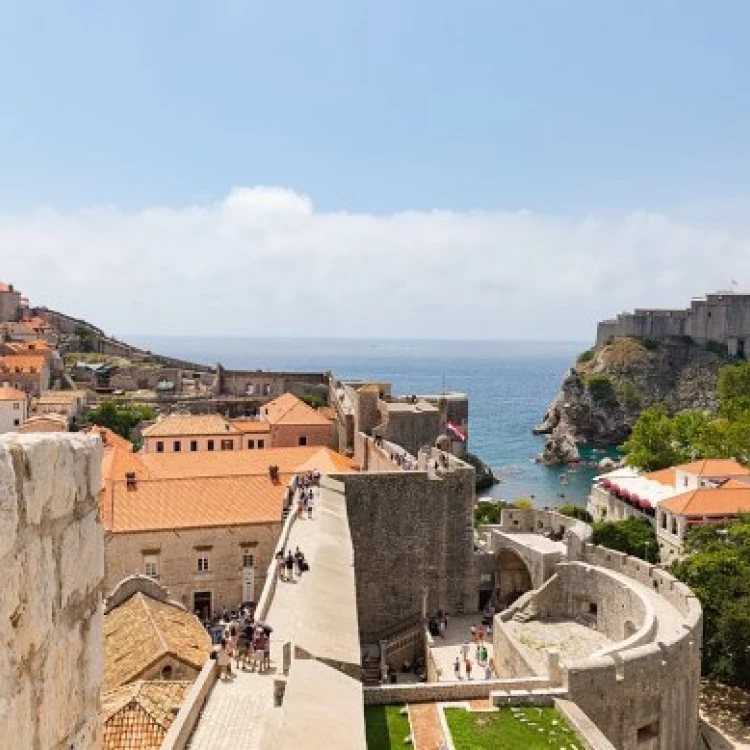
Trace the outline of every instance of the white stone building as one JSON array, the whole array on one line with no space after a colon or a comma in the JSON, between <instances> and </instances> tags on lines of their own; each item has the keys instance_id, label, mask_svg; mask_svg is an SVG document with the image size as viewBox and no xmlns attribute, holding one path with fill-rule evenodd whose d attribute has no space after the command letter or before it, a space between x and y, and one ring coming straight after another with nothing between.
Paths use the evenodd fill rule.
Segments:
<instances>
[{"instance_id":1,"label":"white stone building","mask_svg":"<svg viewBox=\"0 0 750 750\"><path fill-rule=\"evenodd\" d=\"M0 433L13 432L18 430L24 423L28 416L28 407L27 394L5 383L0 388Z\"/></svg>"}]
</instances>

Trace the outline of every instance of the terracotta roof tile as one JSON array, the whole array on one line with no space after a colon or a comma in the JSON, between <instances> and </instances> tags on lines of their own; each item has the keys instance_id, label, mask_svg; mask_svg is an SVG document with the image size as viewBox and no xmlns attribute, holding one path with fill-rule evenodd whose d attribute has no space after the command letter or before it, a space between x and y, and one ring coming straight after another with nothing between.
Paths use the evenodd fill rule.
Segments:
<instances>
[{"instance_id":1,"label":"terracotta roof tile","mask_svg":"<svg viewBox=\"0 0 750 750\"><path fill-rule=\"evenodd\" d=\"M159 750L168 730L175 718L177 708L182 704L192 683L187 681L139 681L107 692L102 695L102 706L101 715L103 727L102 750Z\"/></svg>"},{"instance_id":2,"label":"terracotta roof tile","mask_svg":"<svg viewBox=\"0 0 750 750\"><path fill-rule=\"evenodd\" d=\"M272 424L301 425L330 425L330 420L320 414L314 409L291 393L285 393L269 402L262 407L266 420Z\"/></svg>"},{"instance_id":3,"label":"terracotta roof tile","mask_svg":"<svg viewBox=\"0 0 750 750\"><path fill-rule=\"evenodd\" d=\"M104 673L102 690L111 690L137 679L150 667L166 655L178 660L200 671L208 657L211 647L210 638L199 620L193 615L172 604L156 600L138 592L104 616Z\"/></svg>"},{"instance_id":4,"label":"terracotta roof tile","mask_svg":"<svg viewBox=\"0 0 750 750\"><path fill-rule=\"evenodd\" d=\"M660 507L668 510L677 515L690 516L725 516L750 511L750 485L728 487L724 486L717 488L701 488L681 494L662 502Z\"/></svg>"},{"instance_id":5,"label":"terracotta roof tile","mask_svg":"<svg viewBox=\"0 0 750 750\"><path fill-rule=\"evenodd\" d=\"M750 470L743 466L734 459L703 459L703 460L681 465L675 468L691 474L706 477L721 477L750 475Z\"/></svg>"},{"instance_id":6,"label":"terracotta roof tile","mask_svg":"<svg viewBox=\"0 0 750 750\"><path fill-rule=\"evenodd\" d=\"M0 386L0 401L26 401L26 395L24 392L10 386Z\"/></svg>"},{"instance_id":7,"label":"terracotta roof tile","mask_svg":"<svg viewBox=\"0 0 750 750\"><path fill-rule=\"evenodd\" d=\"M208 415L168 415L141 431L145 437L157 437L211 435L238 434L239 430L218 413Z\"/></svg>"},{"instance_id":8,"label":"terracotta roof tile","mask_svg":"<svg viewBox=\"0 0 750 750\"><path fill-rule=\"evenodd\" d=\"M649 479L649 480L658 482L666 486L675 487L676 481L676 472L675 468L668 468L645 474L645 478Z\"/></svg>"},{"instance_id":9,"label":"terracotta roof tile","mask_svg":"<svg viewBox=\"0 0 750 750\"><path fill-rule=\"evenodd\" d=\"M270 433L270 424L266 422L255 420L232 420L231 424L244 434L255 433Z\"/></svg>"},{"instance_id":10,"label":"terracotta roof tile","mask_svg":"<svg viewBox=\"0 0 750 750\"><path fill-rule=\"evenodd\" d=\"M281 522L285 488L292 475L285 475L276 484L268 477L229 476L153 479L137 482L135 488L128 488L126 481L114 481L102 504L102 519L106 528L114 533L175 529L198 528Z\"/></svg>"}]
</instances>

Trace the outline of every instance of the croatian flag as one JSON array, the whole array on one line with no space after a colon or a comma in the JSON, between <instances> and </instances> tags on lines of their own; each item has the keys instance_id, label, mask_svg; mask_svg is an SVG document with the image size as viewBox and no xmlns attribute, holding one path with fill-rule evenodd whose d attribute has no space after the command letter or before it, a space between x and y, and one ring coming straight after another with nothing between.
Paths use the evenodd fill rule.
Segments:
<instances>
[{"instance_id":1,"label":"croatian flag","mask_svg":"<svg viewBox=\"0 0 750 750\"><path fill-rule=\"evenodd\" d=\"M466 432L450 421L446 421L446 429L453 437L462 442L465 442L467 438Z\"/></svg>"}]
</instances>

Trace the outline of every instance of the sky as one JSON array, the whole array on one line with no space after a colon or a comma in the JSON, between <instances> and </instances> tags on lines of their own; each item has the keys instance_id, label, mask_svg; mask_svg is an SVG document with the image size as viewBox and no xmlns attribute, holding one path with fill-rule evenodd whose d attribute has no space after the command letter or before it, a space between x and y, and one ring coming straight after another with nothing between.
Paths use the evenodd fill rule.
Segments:
<instances>
[{"instance_id":1,"label":"sky","mask_svg":"<svg viewBox=\"0 0 750 750\"><path fill-rule=\"evenodd\" d=\"M750 4L738 1L650 0L339 0L85 3L74 0L0 0L0 279L15 283L36 303L84 317L113 333L226 335L553 339L590 340L597 320L637 306L687 306L690 297L731 285L750 290L750 46L746 42Z\"/></svg>"}]
</instances>

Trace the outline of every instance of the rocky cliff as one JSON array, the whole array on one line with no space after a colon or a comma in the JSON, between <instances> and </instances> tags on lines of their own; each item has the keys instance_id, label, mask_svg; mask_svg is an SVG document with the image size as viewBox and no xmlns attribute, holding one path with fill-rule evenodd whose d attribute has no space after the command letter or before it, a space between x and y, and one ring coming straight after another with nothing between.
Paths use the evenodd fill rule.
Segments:
<instances>
[{"instance_id":1,"label":"rocky cliff","mask_svg":"<svg viewBox=\"0 0 750 750\"><path fill-rule=\"evenodd\" d=\"M540 459L547 463L565 463L579 459L578 446L582 444L601 446L620 445L627 437L641 410L661 402L671 411L686 409L716 410L718 403L716 384L718 371L728 360L726 354L697 345L688 339L673 339L660 341L617 338L606 344L583 353L567 374L557 395L534 433L549 435Z\"/></svg>"}]
</instances>

